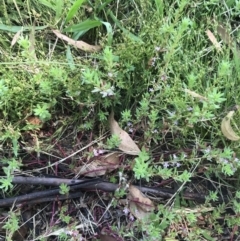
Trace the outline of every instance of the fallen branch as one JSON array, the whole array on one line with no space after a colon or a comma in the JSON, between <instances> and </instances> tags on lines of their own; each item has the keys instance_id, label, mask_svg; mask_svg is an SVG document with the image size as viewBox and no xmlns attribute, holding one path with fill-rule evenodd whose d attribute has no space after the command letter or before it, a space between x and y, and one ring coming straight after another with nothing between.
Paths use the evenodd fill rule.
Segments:
<instances>
[{"instance_id":1,"label":"fallen branch","mask_svg":"<svg viewBox=\"0 0 240 241\"><path fill-rule=\"evenodd\" d=\"M96 46L92 45L90 45L82 41L77 41L72 39L61 33L60 32L59 30L52 30L55 35L59 38L67 42L68 44L73 46L84 51L89 52L96 52L101 50L101 46L97 45Z\"/></svg>"},{"instance_id":2,"label":"fallen branch","mask_svg":"<svg viewBox=\"0 0 240 241\"><path fill-rule=\"evenodd\" d=\"M31 201L31 200L38 199L38 200L45 197L50 197L54 195L56 195L60 196L60 188L55 188L57 189L42 191L36 192L22 195L15 197L10 198L0 199L0 207L16 205ZM82 194L79 189L86 188L90 185L92 187L99 182L99 178L97 178L95 179L85 180L80 183L77 184L69 185L70 192L73 191L77 191L81 193L82 196Z\"/></svg>"},{"instance_id":3,"label":"fallen branch","mask_svg":"<svg viewBox=\"0 0 240 241\"><path fill-rule=\"evenodd\" d=\"M69 195L60 195L60 188L56 188L52 190L42 191L27 194L12 198L0 199L0 207L9 206L20 204L25 202L30 203L38 203L51 201L56 200L56 196L60 200L75 198L74 194L79 193L75 197L79 197L82 195L82 191L97 191L112 192L116 191L119 187L119 185L104 181L100 178L90 179L76 179L78 180L70 179L56 178L34 177L29 177L17 176L13 178L13 183L16 184L44 185L49 186L59 186L63 183L69 185L70 190ZM165 199L170 198L175 195L175 191L167 188L156 188L150 187L136 186L141 192L151 194ZM189 200L195 200L199 201L204 202L206 198L206 194L197 193L183 192L182 197ZM228 199L224 197L223 198L219 197L218 202L226 202ZM74 193L70 192L74 191Z\"/></svg>"}]
</instances>

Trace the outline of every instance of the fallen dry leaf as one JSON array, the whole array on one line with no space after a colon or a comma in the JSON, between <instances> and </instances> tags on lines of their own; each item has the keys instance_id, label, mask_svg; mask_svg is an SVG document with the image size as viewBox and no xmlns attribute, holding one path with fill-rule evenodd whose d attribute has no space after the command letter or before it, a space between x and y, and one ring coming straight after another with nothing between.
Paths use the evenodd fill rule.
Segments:
<instances>
[{"instance_id":1,"label":"fallen dry leaf","mask_svg":"<svg viewBox=\"0 0 240 241\"><path fill-rule=\"evenodd\" d=\"M13 47L16 43L20 37L22 32L22 29L18 31L14 36L11 42L11 47Z\"/></svg>"},{"instance_id":2,"label":"fallen dry leaf","mask_svg":"<svg viewBox=\"0 0 240 241\"><path fill-rule=\"evenodd\" d=\"M119 167L119 154L115 152L105 155L101 156L100 155L98 159L92 161L91 163L83 165L83 166L76 168L74 172L79 175L81 175L89 177L93 177L105 175L106 173L114 170Z\"/></svg>"},{"instance_id":3,"label":"fallen dry leaf","mask_svg":"<svg viewBox=\"0 0 240 241\"><path fill-rule=\"evenodd\" d=\"M205 97L195 92L188 89L184 89L184 91L190 95L195 98L199 98L198 99L207 101L208 99Z\"/></svg>"},{"instance_id":4,"label":"fallen dry leaf","mask_svg":"<svg viewBox=\"0 0 240 241\"><path fill-rule=\"evenodd\" d=\"M129 199L129 208L131 212L136 218L141 219L146 218L150 213L151 212L155 210L154 205L150 199L144 196L144 195L139 189L132 185L129 188L128 201Z\"/></svg>"},{"instance_id":5,"label":"fallen dry leaf","mask_svg":"<svg viewBox=\"0 0 240 241\"><path fill-rule=\"evenodd\" d=\"M217 32L221 38L224 43L230 45L228 46L232 47L232 44L233 42L231 38L229 33L228 32L225 27L223 27L220 23L217 27Z\"/></svg>"},{"instance_id":6,"label":"fallen dry leaf","mask_svg":"<svg viewBox=\"0 0 240 241\"><path fill-rule=\"evenodd\" d=\"M221 50L221 46L219 42L217 40L213 34L210 30L207 30L206 32L208 37L213 44L217 50Z\"/></svg>"},{"instance_id":7,"label":"fallen dry leaf","mask_svg":"<svg viewBox=\"0 0 240 241\"><path fill-rule=\"evenodd\" d=\"M59 32L61 31L56 30L52 30L55 35L59 38L65 41L69 44L72 45L77 48L87 52L96 52L101 50L101 46L97 45L96 46L90 45L82 41L76 41L72 39L61 33Z\"/></svg>"},{"instance_id":8,"label":"fallen dry leaf","mask_svg":"<svg viewBox=\"0 0 240 241\"><path fill-rule=\"evenodd\" d=\"M121 140L121 142L118 148L125 153L131 155L137 155L140 153L140 149L138 147L132 139L127 132L122 129L114 118L114 113L112 112L109 117L109 121L110 129L112 135L118 135Z\"/></svg>"},{"instance_id":9,"label":"fallen dry leaf","mask_svg":"<svg viewBox=\"0 0 240 241\"><path fill-rule=\"evenodd\" d=\"M42 125L42 121L37 117L36 117L31 116L27 118L26 121L31 124L33 125L40 126Z\"/></svg>"},{"instance_id":10,"label":"fallen dry leaf","mask_svg":"<svg viewBox=\"0 0 240 241\"><path fill-rule=\"evenodd\" d=\"M222 119L221 126L221 130L224 136L228 139L234 141L238 141L240 140L240 136L237 135L233 129L231 125L231 119L232 119L235 112L236 111L231 111Z\"/></svg>"}]
</instances>

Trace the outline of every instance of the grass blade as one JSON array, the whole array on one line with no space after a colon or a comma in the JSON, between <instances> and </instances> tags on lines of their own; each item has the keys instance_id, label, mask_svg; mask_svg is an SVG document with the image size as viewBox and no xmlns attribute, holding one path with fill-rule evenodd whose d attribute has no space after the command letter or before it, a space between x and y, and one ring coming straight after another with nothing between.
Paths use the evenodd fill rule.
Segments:
<instances>
[{"instance_id":1,"label":"grass blade","mask_svg":"<svg viewBox=\"0 0 240 241\"><path fill-rule=\"evenodd\" d=\"M44 0L39 0L40 4L41 4L47 7L52 9L52 10L56 11L56 7L52 4L51 3L50 1Z\"/></svg>"},{"instance_id":2,"label":"grass blade","mask_svg":"<svg viewBox=\"0 0 240 241\"><path fill-rule=\"evenodd\" d=\"M3 24L0 24L0 30L11 32L12 32L16 33L21 30L23 31L27 31L32 30L32 26L22 27L24 26L11 26ZM42 30L47 28L48 27L46 24L45 26L35 27L35 30Z\"/></svg>"},{"instance_id":3,"label":"grass blade","mask_svg":"<svg viewBox=\"0 0 240 241\"><path fill-rule=\"evenodd\" d=\"M66 32L72 32L87 31L91 29L102 25L102 22L98 20L92 20L88 19L86 20L81 23L69 26L69 27L63 30Z\"/></svg>"},{"instance_id":4,"label":"grass blade","mask_svg":"<svg viewBox=\"0 0 240 241\"><path fill-rule=\"evenodd\" d=\"M71 70L75 70L76 69L73 57L71 51L70 46L67 46L66 56L69 66Z\"/></svg>"},{"instance_id":5,"label":"grass blade","mask_svg":"<svg viewBox=\"0 0 240 241\"><path fill-rule=\"evenodd\" d=\"M81 6L85 0L77 0L77 2L76 0L70 9L68 13L66 18L65 23L69 22L75 15L78 10Z\"/></svg>"},{"instance_id":6,"label":"grass blade","mask_svg":"<svg viewBox=\"0 0 240 241\"><path fill-rule=\"evenodd\" d=\"M106 28L108 37L107 36L108 40L108 46L111 46L113 38L113 30L111 24L107 22L103 22L102 20L102 24L104 24Z\"/></svg>"},{"instance_id":7,"label":"grass blade","mask_svg":"<svg viewBox=\"0 0 240 241\"><path fill-rule=\"evenodd\" d=\"M116 25L122 30L124 34L130 38L130 39L134 41L143 43L143 41L141 40L142 39L133 34L129 31L123 27L114 15L111 10L108 10L108 13Z\"/></svg>"},{"instance_id":8,"label":"grass blade","mask_svg":"<svg viewBox=\"0 0 240 241\"><path fill-rule=\"evenodd\" d=\"M56 21L58 21L60 19L61 15L63 12L64 1L63 0L59 0L57 1L56 2Z\"/></svg>"},{"instance_id":9,"label":"grass blade","mask_svg":"<svg viewBox=\"0 0 240 241\"><path fill-rule=\"evenodd\" d=\"M162 18L163 16L164 7L163 0L155 0L155 4L156 4L157 11L160 17Z\"/></svg>"}]
</instances>

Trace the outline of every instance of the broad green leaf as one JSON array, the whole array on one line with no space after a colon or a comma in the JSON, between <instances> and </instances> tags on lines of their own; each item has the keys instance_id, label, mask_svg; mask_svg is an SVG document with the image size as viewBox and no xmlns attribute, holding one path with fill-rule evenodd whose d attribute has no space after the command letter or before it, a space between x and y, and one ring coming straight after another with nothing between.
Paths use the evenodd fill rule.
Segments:
<instances>
[{"instance_id":1,"label":"broad green leaf","mask_svg":"<svg viewBox=\"0 0 240 241\"><path fill-rule=\"evenodd\" d=\"M70 9L67 15L65 22L66 23L72 19L74 17L78 10L81 6L85 0L76 0Z\"/></svg>"},{"instance_id":2,"label":"broad green leaf","mask_svg":"<svg viewBox=\"0 0 240 241\"><path fill-rule=\"evenodd\" d=\"M71 32L88 31L90 29L97 27L103 24L101 23L103 22L96 20L92 20L88 19L83 22L78 24L72 25L65 29L63 30L66 32Z\"/></svg>"},{"instance_id":3,"label":"broad green leaf","mask_svg":"<svg viewBox=\"0 0 240 241\"><path fill-rule=\"evenodd\" d=\"M108 13L113 20L116 25L122 30L124 34L130 38L130 39L134 41L143 43L143 41L141 40L142 39L133 34L129 31L123 27L114 15L112 11L110 10L108 10Z\"/></svg>"},{"instance_id":4,"label":"broad green leaf","mask_svg":"<svg viewBox=\"0 0 240 241\"><path fill-rule=\"evenodd\" d=\"M102 20L102 24L104 24L106 28L107 32L108 40L108 45L111 46L113 38L113 32L111 24L107 22L103 22Z\"/></svg>"},{"instance_id":5,"label":"broad green leaf","mask_svg":"<svg viewBox=\"0 0 240 241\"><path fill-rule=\"evenodd\" d=\"M0 24L0 30L12 32L16 33L21 30L23 31L27 31L32 30L32 26L22 27L24 26L9 26L4 24ZM35 30L42 30L47 28L48 27L46 24L45 26L35 27Z\"/></svg>"}]
</instances>

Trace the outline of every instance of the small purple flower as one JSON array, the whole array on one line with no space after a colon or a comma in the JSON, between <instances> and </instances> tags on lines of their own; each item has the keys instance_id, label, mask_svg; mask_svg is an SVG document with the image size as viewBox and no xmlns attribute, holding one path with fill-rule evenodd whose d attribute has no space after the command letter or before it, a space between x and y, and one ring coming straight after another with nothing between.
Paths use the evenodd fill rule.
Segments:
<instances>
[{"instance_id":1,"label":"small purple flower","mask_svg":"<svg viewBox=\"0 0 240 241\"><path fill-rule=\"evenodd\" d=\"M226 159L224 159L224 163L227 164L228 162L228 160Z\"/></svg>"},{"instance_id":2,"label":"small purple flower","mask_svg":"<svg viewBox=\"0 0 240 241\"><path fill-rule=\"evenodd\" d=\"M169 163L168 162L164 162L163 166L165 167L163 168L167 168L169 165Z\"/></svg>"},{"instance_id":3,"label":"small purple flower","mask_svg":"<svg viewBox=\"0 0 240 241\"><path fill-rule=\"evenodd\" d=\"M134 217L131 213L129 216L130 221L134 221Z\"/></svg>"},{"instance_id":4,"label":"small purple flower","mask_svg":"<svg viewBox=\"0 0 240 241\"><path fill-rule=\"evenodd\" d=\"M127 125L129 127L131 127L133 124L130 122L128 122Z\"/></svg>"},{"instance_id":5,"label":"small purple flower","mask_svg":"<svg viewBox=\"0 0 240 241\"><path fill-rule=\"evenodd\" d=\"M126 216L129 212L129 209L126 207L124 207L123 211Z\"/></svg>"},{"instance_id":6,"label":"small purple flower","mask_svg":"<svg viewBox=\"0 0 240 241\"><path fill-rule=\"evenodd\" d=\"M176 167L180 167L181 165L181 164L177 162L176 165Z\"/></svg>"},{"instance_id":7,"label":"small purple flower","mask_svg":"<svg viewBox=\"0 0 240 241\"><path fill-rule=\"evenodd\" d=\"M93 149L94 156L98 156L104 153L106 151L99 149L101 150Z\"/></svg>"},{"instance_id":8,"label":"small purple flower","mask_svg":"<svg viewBox=\"0 0 240 241\"><path fill-rule=\"evenodd\" d=\"M165 75L162 75L160 79L163 81L165 81L169 78Z\"/></svg>"},{"instance_id":9,"label":"small purple flower","mask_svg":"<svg viewBox=\"0 0 240 241\"><path fill-rule=\"evenodd\" d=\"M228 164L228 160L223 158L218 159L221 161L219 162L222 162L224 164Z\"/></svg>"},{"instance_id":10,"label":"small purple flower","mask_svg":"<svg viewBox=\"0 0 240 241\"><path fill-rule=\"evenodd\" d=\"M99 156L98 150L97 149L93 149L94 156Z\"/></svg>"},{"instance_id":11,"label":"small purple flower","mask_svg":"<svg viewBox=\"0 0 240 241\"><path fill-rule=\"evenodd\" d=\"M132 133L133 133L133 128L129 128L129 132Z\"/></svg>"}]
</instances>

